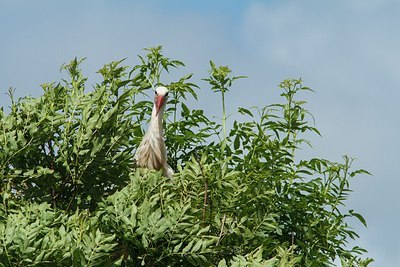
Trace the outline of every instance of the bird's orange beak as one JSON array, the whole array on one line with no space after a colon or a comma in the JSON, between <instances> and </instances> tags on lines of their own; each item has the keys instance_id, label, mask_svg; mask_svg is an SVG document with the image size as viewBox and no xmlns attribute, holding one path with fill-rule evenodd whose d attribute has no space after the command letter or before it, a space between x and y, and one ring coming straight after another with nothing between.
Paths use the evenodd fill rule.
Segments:
<instances>
[{"instance_id":1,"label":"bird's orange beak","mask_svg":"<svg viewBox=\"0 0 400 267\"><path fill-rule=\"evenodd\" d=\"M157 96L155 101L156 107L156 114L157 116L159 112L163 104L164 104L165 98L164 96Z\"/></svg>"}]
</instances>

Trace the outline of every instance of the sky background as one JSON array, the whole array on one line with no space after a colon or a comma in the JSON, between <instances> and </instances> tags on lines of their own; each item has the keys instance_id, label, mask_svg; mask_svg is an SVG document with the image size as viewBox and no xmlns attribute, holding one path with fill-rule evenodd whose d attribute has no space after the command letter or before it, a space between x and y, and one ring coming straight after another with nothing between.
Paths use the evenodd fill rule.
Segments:
<instances>
[{"instance_id":1,"label":"sky background","mask_svg":"<svg viewBox=\"0 0 400 267\"><path fill-rule=\"evenodd\" d=\"M187 65L179 74L195 73L193 80L201 86L198 106L213 115L220 115L220 101L200 79L207 77L210 58L218 65L228 65L236 75L245 75L249 78L237 81L227 96L228 113L235 113L238 107L264 106L279 101L277 85L286 78L302 78L305 84L317 92L301 96L308 101L307 109L313 113L323 137L312 136L313 149L305 151L307 155L339 161L344 153L357 159L354 167L368 169L374 176L360 175L352 183L354 191L345 207L360 212L367 220L368 228L364 228L361 223L352 222L360 238L350 244L362 246L369 251L367 255L376 259L372 266L400 266L399 198L398 189L399 145L397 140L400 126L398 113L400 58L400 1L388 0L371 0L247 1L218 0L120 1L88 0L83 1L25 0L0 0L0 106L8 106L10 102L6 94L9 87L16 88L16 96L39 96L42 91L39 84L60 80L64 75L59 71L61 65L76 57L88 57L83 66L84 74L89 77L89 84L97 82L101 76L95 72L104 64L127 57L126 64L132 66L138 63L137 55L146 47L163 45L165 56L183 61Z\"/></svg>"}]
</instances>

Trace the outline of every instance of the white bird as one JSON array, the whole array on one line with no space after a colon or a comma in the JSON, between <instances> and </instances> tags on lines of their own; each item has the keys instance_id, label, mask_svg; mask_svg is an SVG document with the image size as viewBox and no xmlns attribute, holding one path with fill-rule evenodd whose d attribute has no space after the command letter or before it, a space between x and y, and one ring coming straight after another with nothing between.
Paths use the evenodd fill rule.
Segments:
<instances>
[{"instance_id":1,"label":"white bird","mask_svg":"<svg viewBox=\"0 0 400 267\"><path fill-rule=\"evenodd\" d=\"M164 140L163 125L163 114L168 98L168 88L160 86L155 89L154 105L151 116L150 124L148 130L144 136L134 156L137 166L150 169L158 170L162 170L164 176L170 178L173 176L173 169L168 165L167 160L166 148Z\"/></svg>"}]
</instances>

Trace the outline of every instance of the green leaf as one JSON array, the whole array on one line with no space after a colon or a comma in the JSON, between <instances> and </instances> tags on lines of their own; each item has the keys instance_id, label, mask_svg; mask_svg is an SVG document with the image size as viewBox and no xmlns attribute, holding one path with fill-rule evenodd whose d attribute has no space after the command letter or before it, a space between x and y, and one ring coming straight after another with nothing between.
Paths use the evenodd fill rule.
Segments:
<instances>
[{"instance_id":1,"label":"green leaf","mask_svg":"<svg viewBox=\"0 0 400 267\"><path fill-rule=\"evenodd\" d=\"M182 253L187 253L192 248L194 241L195 240L191 240L182 250Z\"/></svg>"},{"instance_id":2,"label":"green leaf","mask_svg":"<svg viewBox=\"0 0 400 267\"><path fill-rule=\"evenodd\" d=\"M179 244L174 247L173 252L176 253L179 251L182 246L183 243L181 241Z\"/></svg>"},{"instance_id":3,"label":"green leaf","mask_svg":"<svg viewBox=\"0 0 400 267\"><path fill-rule=\"evenodd\" d=\"M240 108L238 109L239 113L240 113L244 115L246 114L250 116L250 117L254 117L252 113L251 114L250 110L244 108Z\"/></svg>"},{"instance_id":4,"label":"green leaf","mask_svg":"<svg viewBox=\"0 0 400 267\"><path fill-rule=\"evenodd\" d=\"M227 264L225 259L223 259L219 261L218 266L219 267L227 267Z\"/></svg>"},{"instance_id":5,"label":"green leaf","mask_svg":"<svg viewBox=\"0 0 400 267\"><path fill-rule=\"evenodd\" d=\"M203 241L202 240L198 240L194 246L192 247L191 252L195 253L198 252L203 244Z\"/></svg>"},{"instance_id":6,"label":"green leaf","mask_svg":"<svg viewBox=\"0 0 400 267\"><path fill-rule=\"evenodd\" d=\"M366 251L361 247L348 248L349 239L359 238L349 217L354 217L366 226L365 218L352 210L342 214L352 190L351 177L370 172L352 169L353 158L344 157L342 163L319 158L308 159L303 148L312 149L311 142L306 139L310 132L320 134L311 113L305 109L306 101L302 98L309 89L301 79L285 79L274 93L283 97L276 104L266 103L264 107L239 107L238 112L244 116L228 116L227 96L234 82L245 76L235 76L228 66L217 65L211 60L209 76L205 78L212 92L220 93L221 119L194 107L204 105L208 100L198 98L198 86L190 81L192 74L177 77L168 73L185 65L181 61L164 56L161 45L145 50L134 67L122 66L123 59L106 64L99 71L102 79L92 87L87 88L87 80L79 66L82 60L76 58L62 67L68 76L58 82L43 85L43 96L14 99L10 89L11 107L7 113L0 107L0 234L2 242L0 249L0 266L39 266L46 265L79 266L131 266L144 265L193 266L281 266L327 266L335 264L332 259L339 258L348 266L367 266L372 260L362 258ZM154 130L154 121L151 117L154 93L151 86L165 85L170 91L170 100L165 107L162 122L150 142L147 161L151 170L136 166L135 153L147 129ZM167 163L175 172L174 177L168 180L163 175ZM176 73L188 73L185 68Z\"/></svg>"},{"instance_id":7,"label":"green leaf","mask_svg":"<svg viewBox=\"0 0 400 267\"><path fill-rule=\"evenodd\" d=\"M350 215L351 215L355 217L366 227L367 227L367 225L366 221L362 215L353 211L354 210L351 210L349 211Z\"/></svg>"}]
</instances>

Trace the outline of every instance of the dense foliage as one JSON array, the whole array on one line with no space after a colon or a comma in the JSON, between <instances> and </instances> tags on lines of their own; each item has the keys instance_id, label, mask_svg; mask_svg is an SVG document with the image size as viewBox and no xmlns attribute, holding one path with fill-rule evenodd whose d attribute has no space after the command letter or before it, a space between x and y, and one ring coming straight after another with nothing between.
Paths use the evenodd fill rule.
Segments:
<instances>
[{"instance_id":1,"label":"dense foliage","mask_svg":"<svg viewBox=\"0 0 400 267\"><path fill-rule=\"evenodd\" d=\"M103 80L91 90L86 90L86 80L80 69L81 60L76 59L62 67L69 77L59 83L43 84L43 96L37 98L27 97L15 100L10 89L12 103L10 111L0 111L0 266L197 266L329 266L338 258L344 266L367 266L371 259L360 259L365 250L359 247L348 248L348 241L359 237L348 224L348 218L353 217L366 224L362 216L352 210L346 211L345 202L350 192L349 180L358 173L368 173L363 170L351 170L351 159L346 157L339 163L317 158L298 160L296 152L309 144L304 138L308 132L319 133L309 122L311 116L304 108L305 102L297 99L299 93L310 89L302 85L301 80L286 80L278 87L285 102L258 109L238 109L247 119L227 125L224 97L235 80L243 77L233 77L228 67L211 64L210 76L205 79L215 93L221 95L222 121L208 118L203 111L189 108L184 101L191 97L197 100L198 85L191 83L191 74L167 85L172 95L166 111L166 140L170 165L176 170L173 180L164 179L159 172L133 168L133 154L143 135L152 107L151 96L152 84L162 84L162 75L174 68L183 67L184 63L162 56L161 47L149 48L145 56L139 56L140 63L132 68L122 65L123 61L112 62L99 70Z\"/></svg>"}]
</instances>

